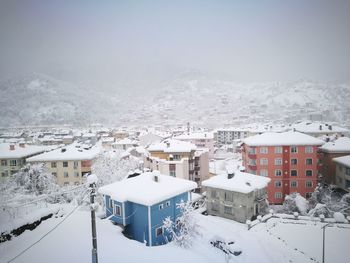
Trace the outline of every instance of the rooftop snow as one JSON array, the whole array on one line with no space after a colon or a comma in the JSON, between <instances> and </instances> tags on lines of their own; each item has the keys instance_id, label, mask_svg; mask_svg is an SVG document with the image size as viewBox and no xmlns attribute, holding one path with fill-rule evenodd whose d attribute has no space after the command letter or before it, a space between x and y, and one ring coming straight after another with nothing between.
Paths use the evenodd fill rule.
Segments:
<instances>
[{"instance_id":1,"label":"rooftop snow","mask_svg":"<svg viewBox=\"0 0 350 263\"><path fill-rule=\"evenodd\" d=\"M257 189L264 189L271 180L270 178L242 172L236 170L233 178L229 179L227 173L211 177L211 178L202 182L202 186L211 187L231 191L243 193L247 194Z\"/></svg>"},{"instance_id":2,"label":"rooftop snow","mask_svg":"<svg viewBox=\"0 0 350 263\"><path fill-rule=\"evenodd\" d=\"M290 132L276 133L265 133L249 137L243 140L244 143L250 146L278 146L301 145L323 145L324 141L302 133L298 132L294 132L288 131Z\"/></svg>"},{"instance_id":3,"label":"rooftop snow","mask_svg":"<svg viewBox=\"0 0 350 263\"><path fill-rule=\"evenodd\" d=\"M195 182L166 175L162 175L157 171L152 172L146 172L136 177L130 178L104 186L97 191L102 194L111 196L112 199L122 202L128 201L148 206L150 206L175 196L194 189L198 186ZM158 176L158 182L154 181L154 176Z\"/></svg>"},{"instance_id":4,"label":"rooftop snow","mask_svg":"<svg viewBox=\"0 0 350 263\"><path fill-rule=\"evenodd\" d=\"M59 148L50 152L44 153L27 159L26 161L31 162L57 161L80 160L91 160L93 159L99 154L100 150L99 146L96 145L91 147L84 145L76 143L74 143L65 147Z\"/></svg>"},{"instance_id":5,"label":"rooftop snow","mask_svg":"<svg viewBox=\"0 0 350 263\"><path fill-rule=\"evenodd\" d=\"M341 137L339 138L333 142L329 142L325 143L322 147L319 148L326 152L349 152L350 154L350 138L346 137Z\"/></svg>"},{"instance_id":6,"label":"rooftop snow","mask_svg":"<svg viewBox=\"0 0 350 263\"><path fill-rule=\"evenodd\" d=\"M331 125L331 124L315 122L302 122L292 126L292 128L293 128L300 132L309 133L323 133L328 132L332 133L339 132L350 132L349 130L338 126ZM321 126L321 130L320 128ZM330 128L331 126L331 130Z\"/></svg>"},{"instance_id":7,"label":"rooftop snow","mask_svg":"<svg viewBox=\"0 0 350 263\"><path fill-rule=\"evenodd\" d=\"M214 137L213 133L207 132L201 132L203 133L195 132L197 133L184 134L177 136L174 137L174 139L181 140L191 140L208 139L213 139Z\"/></svg>"},{"instance_id":8,"label":"rooftop snow","mask_svg":"<svg viewBox=\"0 0 350 263\"><path fill-rule=\"evenodd\" d=\"M127 144L133 145L137 145L138 143L137 141L129 139L130 138L126 138L119 140L113 143L115 145L129 145Z\"/></svg>"},{"instance_id":9,"label":"rooftop snow","mask_svg":"<svg viewBox=\"0 0 350 263\"><path fill-rule=\"evenodd\" d=\"M350 167L350 155L346 155L348 156L345 156L334 158L333 159L334 162L344 165L348 167Z\"/></svg>"},{"instance_id":10,"label":"rooftop snow","mask_svg":"<svg viewBox=\"0 0 350 263\"><path fill-rule=\"evenodd\" d=\"M17 144L13 144L15 148L13 149L15 150L10 150L10 145L12 144L6 143L0 143L0 159L19 158L21 158L44 152L47 148L43 146L25 145L25 147L21 147Z\"/></svg>"},{"instance_id":11,"label":"rooftop snow","mask_svg":"<svg viewBox=\"0 0 350 263\"><path fill-rule=\"evenodd\" d=\"M167 139L163 141L162 142L153 144L148 147L148 151L161 151L170 153L173 152L191 152L192 150L196 150L196 146L193 144L189 142L171 139Z\"/></svg>"}]
</instances>

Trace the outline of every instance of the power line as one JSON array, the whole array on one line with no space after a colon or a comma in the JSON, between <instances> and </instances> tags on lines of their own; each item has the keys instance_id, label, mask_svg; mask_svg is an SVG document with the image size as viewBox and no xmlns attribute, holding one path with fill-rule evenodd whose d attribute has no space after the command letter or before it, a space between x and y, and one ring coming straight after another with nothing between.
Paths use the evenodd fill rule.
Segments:
<instances>
[{"instance_id":1,"label":"power line","mask_svg":"<svg viewBox=\"0 0 350 263\"><path fill-rule=\"evenodd\" d=\"M49 231L45 234L38 240L29 246L21 252L14 257L8 261L6 262L8 263L12 262L17 258L23 254L31 248L38 243L48 235L52 232L60 225L72 215L81 205L78 205L61 221L56 225ZM86 198L86 197L82 200L84 201ZM87 196L88 198L88 195Z\"/></svg>"}]
</instances>

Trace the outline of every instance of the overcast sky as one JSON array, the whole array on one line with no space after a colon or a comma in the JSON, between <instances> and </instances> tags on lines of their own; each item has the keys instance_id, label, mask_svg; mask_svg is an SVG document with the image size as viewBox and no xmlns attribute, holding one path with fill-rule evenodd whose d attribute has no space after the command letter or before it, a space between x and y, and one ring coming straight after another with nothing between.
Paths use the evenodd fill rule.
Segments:
<instances>
[{"instance_id":1,"label":"overcast sky","mask_svg":"<svg viewBox=\"0 0 350 263\"><path fill-rule=\"evenodd\" d=\"M237 81L269 81L278 80L285 81L307 78L324 81L350 81L350 1L295 0L257 1L214 0L210 1L150 1L132 0L90 1L63 1L1 0L0 5L0 76L15 72L37 71L52 74L57 74L109 80L163 79L173 74L190 69L197 69L204 72L225 75Z\"/></svg>"}]
</instances>

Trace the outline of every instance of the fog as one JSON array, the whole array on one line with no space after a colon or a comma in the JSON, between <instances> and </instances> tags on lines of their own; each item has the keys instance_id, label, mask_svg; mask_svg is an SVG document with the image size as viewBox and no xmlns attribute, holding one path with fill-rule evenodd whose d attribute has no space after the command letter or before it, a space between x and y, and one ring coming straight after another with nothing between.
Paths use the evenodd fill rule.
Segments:
<instances>
[{"instance_id":1,"label":"fog","mask_svg":"<svg viewBox=\"0 0 350 263\"><path fill-rule=\"evenodd\" d=\"M204 73L238 81L271 81L275 80L288 81L303 78L325 81L350 81L350 29L350 1L202 1L35 1L31 0L21 1L14 0L0 2L0 77L30 72L39 72L72 81L98 83L102 86L111 87L119 83L128 83L132 86L151 86L181 72L194 69Z\"/></svg>"}]
</instances>

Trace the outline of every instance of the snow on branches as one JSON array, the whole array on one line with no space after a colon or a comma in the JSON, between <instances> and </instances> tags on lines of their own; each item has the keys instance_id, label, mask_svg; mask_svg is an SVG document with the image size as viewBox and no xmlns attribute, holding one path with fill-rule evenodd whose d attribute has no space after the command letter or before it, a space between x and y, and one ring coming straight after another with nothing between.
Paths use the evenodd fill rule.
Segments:
<instances>
[{"instance_id":1,"label":"snow on branches","mask_svg":"<svg viewBox=\"0 0 350 263\"><path fill-rule=\"evenodd\" d=\"M191 201L186 202L182 201L176 205L180 212L180 216L176 218L175 223L169 216L163 221L163 225L165 232L169 234L171 240L172 240L179 246L185 248L189 248L193 245L193 240L200 235L199 226L196 221L193 215L194 208Z\"/></svg>"}]
</instances>

